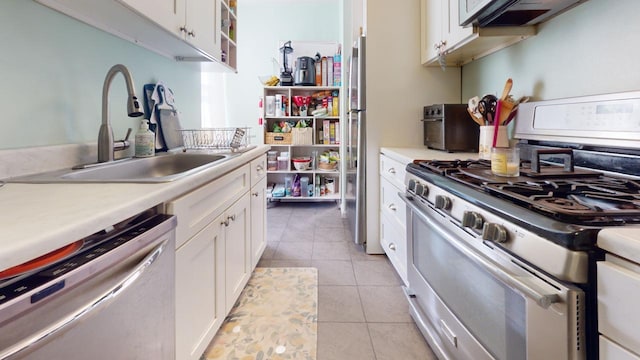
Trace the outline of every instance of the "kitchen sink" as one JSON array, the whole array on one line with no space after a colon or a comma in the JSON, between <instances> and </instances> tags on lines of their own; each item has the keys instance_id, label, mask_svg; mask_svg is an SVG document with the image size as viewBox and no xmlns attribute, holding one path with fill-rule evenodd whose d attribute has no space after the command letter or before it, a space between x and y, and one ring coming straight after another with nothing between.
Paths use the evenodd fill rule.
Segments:
<instances>
[{"instance_id":1,"label":"kitchen sink","mask_svg":"<svg viewBox=\"0 0 640 360\"><path fill-rule=\"evenodd\" d=\"M131 183L146 183L169 182L208 169L236 156L235 154L173 153L144 158L133 158L104 163L91 164L79 169L67 169L7 179L6 182L23 183L112 183L116 182Z\"/></svg>"}]
</instances>

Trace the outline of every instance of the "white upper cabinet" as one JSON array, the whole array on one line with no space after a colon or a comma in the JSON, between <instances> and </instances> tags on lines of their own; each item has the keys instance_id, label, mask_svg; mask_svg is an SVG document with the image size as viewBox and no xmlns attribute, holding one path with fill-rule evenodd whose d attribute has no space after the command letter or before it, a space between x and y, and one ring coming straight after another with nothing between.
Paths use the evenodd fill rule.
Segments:
<instances>
[{"instance_id":1,"label":"white upper cabinet","mask_svg":"<svg viewBox=\"0 0 640 360\"><path fill-rule=\"evenodd\" d=\"M35 0L62 13L160 54L164 56L178 60L213 61L222 62L220 44L220 28L222 24L220 17L221 0Z\"/></svg>"},{"instance_id":2,"label":"white upper cabinet","mask_svg":"<svg viewBox=\"0 0 640 360\"><path fill-rule=\"evenodd\" d=\"M203 50L217 59L220 59L220 35L219 30L221 25L220 16L220 1L187 0L185 5L186 9L184 24L184 32L186 41L193 43L196 47Z\"/></svg>"},{"instance_id":3,"label":"white upper cabinet","mask_svg":"<svg viewBox=\"0 0 640 360\"><path fill-rule=\"evenodd\" d=\"M460 66L486 55L525 39L536 34L536 28L532 26L506 27L495 27L479 28L475 26L463 27L459 25L459 5L458 0L421 0L421 60L423 65L432 66L444 65L449 66Z\"/></svg>"},{"instance_id":4,"label":"white upper cabinet","mask_svg":"<svg viewBox=\"0 0 640 360\"><path fill-rule=\"evenodd\" d=\"M178 29L186 24L185 23L186 13L185 15L186 8L184 5L185 0L118 0L140 13L153 20L164 28L182 36Z\"/></svg>"}]
</instances>

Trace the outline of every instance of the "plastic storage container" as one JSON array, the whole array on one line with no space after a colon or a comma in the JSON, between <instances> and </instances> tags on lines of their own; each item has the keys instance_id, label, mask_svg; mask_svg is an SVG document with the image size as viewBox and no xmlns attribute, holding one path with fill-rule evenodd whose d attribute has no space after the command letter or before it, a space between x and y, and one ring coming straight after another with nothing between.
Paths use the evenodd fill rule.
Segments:
<instances>
[{"instance_id":1,"label":"plastic storage container","mask_svg":"<svg viewBox=\"0 0 640 360\"><path fill-rule=\"evenodd\" d=\"M288 157L279 156L278 158L277 156L277 170L288 170Z\"/></svg>"},{"instance_id":2,"label":"plastic storage container","mask_svg":"<svg viewBox=\"0 0 640 360\"><path fill-rule=\"evenodd\" d=\"M309 177L304 176L300 178L300 184L301 196L304 197L308 197L309 193Z\"/></svg>"},{"instance_id":3,"label":"plastic storage container","mask_svg":"<svg viewBox=\"0 0 640 360\"><path fill-rule=\"evenodd\" d=\"M292 184L293 180L292 176L286 176L285 179L285 196L292 196Z\"/></svg>"}]
</instances>

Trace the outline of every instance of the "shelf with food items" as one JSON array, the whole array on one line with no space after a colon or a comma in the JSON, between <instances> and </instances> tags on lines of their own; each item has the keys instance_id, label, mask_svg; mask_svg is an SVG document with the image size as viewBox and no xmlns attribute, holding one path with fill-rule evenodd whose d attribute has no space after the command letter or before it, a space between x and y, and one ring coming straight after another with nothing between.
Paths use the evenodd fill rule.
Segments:
<instances>
[{"instance_id":1,"label":"shelf with food items","mask_svg":"<svg viewBox=\"0 0 640 360\"><path fill-rule=\"evenodd\" d=\"M268 183L267 198L274 200L288 200L292 199L313 201L336 200L340 198L338 183L339 179L339 152L333 149L318 151L314 146L299 146L295 147L285 146L274 146L267 154L267 175Z\"/></svg>"},{"instance_id":2,"label":"shelf with food items","mask_svg":"<svg viewBox=\"0 0 640 360\"><path fill-rule=\"evenodd\" d=\"M312 174L301 172L296 172L292 173L284 173L275 178L270 178L267 185L267 199L272 200L288 200L311 201L334 201L340 199L339 188L339 178L335 175L319 174L321 173Z\"/></svg>"},{"instance_id":3,"label":"shelf with food items","mask_svg":"<svg viewBox=\"0 0 640 360\"><path fill-rule=\"evenodd\" d=\"M340 87L294 86L266 86L264 89L264 118L315 117L330 117L339 118L340 112Z\"/></svg>"}]
</instances>

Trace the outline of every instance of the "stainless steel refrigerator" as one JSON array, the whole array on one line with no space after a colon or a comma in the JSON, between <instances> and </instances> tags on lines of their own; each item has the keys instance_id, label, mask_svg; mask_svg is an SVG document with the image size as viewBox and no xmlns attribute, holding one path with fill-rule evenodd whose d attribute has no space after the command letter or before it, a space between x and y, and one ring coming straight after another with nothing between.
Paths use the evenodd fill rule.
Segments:
<instances>
[{"instance_id":1,"label":"stainless steel refrigerator","mask_svg":"<svg viewBox=\"0 0 640 360\"><path fill-rule=\"evenodd\" d=\"M347 164L346 174L347 186L345 197L347 216L351 232L355 242L366 246L366 193L365 169L366 161L366 80L365 64L366 54L366 40L363 35L357 41L352 51L349 61L348 95L349 99L346 152Z\"/></svg>"}]
</instances>

